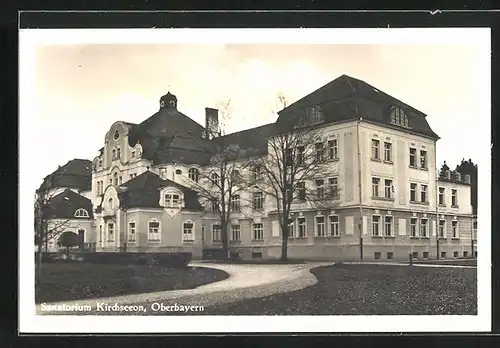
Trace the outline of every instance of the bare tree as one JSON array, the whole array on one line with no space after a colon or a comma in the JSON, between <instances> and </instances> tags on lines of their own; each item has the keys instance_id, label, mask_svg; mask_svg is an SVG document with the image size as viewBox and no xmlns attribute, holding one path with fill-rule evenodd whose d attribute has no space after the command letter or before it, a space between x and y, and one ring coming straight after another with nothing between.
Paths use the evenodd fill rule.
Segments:
<instances>
[{"instance_id":1,"label":"bare tree","mask_svg":"<svg viewBox=\"0 0 500 348\"><path fill-rule=\"evenodd\" d=\"M239 214L241 207L240 193L244 191L247 185L242 174L245 167L244 153L237 144L231 143L224 135L227 122L230 120L230 99L221 105L220 110L222 115L219 125L219 138L214 139L214 143L213 154L210 160L210 164L201 171L197 173L195 183L190 187L199 193L200 202L208 211L208 213L217 216L220 223L220 235L224 259L228 259L229 241L229 225L233 214Z\"/></svg>"},{"instance_id":2,"label":"bare tree","mask_svg":"<svg viewBox=\"0 0 500 348\"><path fill-rule=\"evenodd\" d=\"M34 211L34 219L35 245L37 246L36 269L36 279L38 283L41 279L42 259L42 255L44 251L47 252L49 243L57 238L68 224L70 220L65 218L59 219L55 218L52 205L53 199L58 192L54 188L51 183L54 178L50 176L44 179L44 181L35 194Z\"/></svg>"},{"instance_id":3,"label":"bare tree","mask_svg":"<svg viewBox=\"0 0 500 348\"><path fill-rule=\"evenodd\" d=\"M268 138L268 152L266 156L256 158L251 162L255 172L254 177L254 184L268 196L275 200L280 228L282 241L281 260L286 261L288 257L287 252L289 233L290 215L292 203L302 203L310 208L319 209L330 209L337 205L337 199L339 195L338 183L328 160L337 158L337 147L326 147L323 133L311 120L301 115L291 115L290 118L280 123L276 122L276 129L272 137ZM279 94L278 99L284 109L287 105L287 100L283 94Z\"/></svg>"}]
</instances>

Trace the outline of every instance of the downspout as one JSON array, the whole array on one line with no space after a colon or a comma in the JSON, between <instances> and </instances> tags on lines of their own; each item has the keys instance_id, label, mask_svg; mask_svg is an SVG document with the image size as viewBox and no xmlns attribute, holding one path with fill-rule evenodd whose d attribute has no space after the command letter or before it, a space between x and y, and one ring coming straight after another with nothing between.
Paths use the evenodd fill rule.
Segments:
<instances>
[{"instance_id":1,"label":"downspout","mask_svg":"<svg viewBox=\"0 0 500 348\"><path fill-rule=\"evenodd\" d=\"M360 256L360 260L363 261L363 213L362 190L362 177L361 164L360 141L360 124L363 119L364 118L360 117L357 123L357 142L358 164L358 180L359 198L360 218L360 222L358 226L359 231L360 235L359 236Z\"/></svg>"}]
</instances>

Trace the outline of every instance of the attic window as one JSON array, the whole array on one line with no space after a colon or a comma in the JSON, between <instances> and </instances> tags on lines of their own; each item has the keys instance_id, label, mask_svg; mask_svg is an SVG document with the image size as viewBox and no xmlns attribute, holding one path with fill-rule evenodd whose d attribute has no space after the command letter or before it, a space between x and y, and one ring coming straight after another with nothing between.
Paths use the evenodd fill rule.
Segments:
<instances>
[{"instance_id":1,"label":"attic window","mask_svg":"<svg viewBox=\"0 0 500 348\"><path fill-rule=\"evenodd\" d=\"M77 210L76 211L74 215L76 217L87 217L88 219L89 215L88 212L86 212L88 211L82 208L81 208Z\"/></svg>"},{"instance_id":2,"label":"attic window","mask_svg":"<svg viewBox=\"0 0 500 348\"><path fill-rule=\"evenodd\" d=\"M177 169L175 173L178 175L181 175L182 174L182 170L181 169Z\"/></svg>"},{"instance_id":3,"label":"attic window","mask_svg":"<svg viewBox=\"0 0 500 348\"><path fill-rule=\"evenodd\" d=\"M180 204L181 198L179 194L166 194L165 196L164 203L166 207L176 207Z\"/></svg>"},{"instance_id":4,"label":"attic window","mask_svg":"<svg viewBox=\"0 0 500 348\"><path fill-rule=\"evenodd\" d=\"M116 130L113 137L114 137L115 141L116 140L118 139L120 135L118 131L119 130Z\"/></svg>"},{"instance_id":5,"label":"attic window","mask_svg":"<svg viewBox=\"0 0 500 348\"><path fill-rule=\"evenodd\" d=\"M391 123L399 126L408 127L408 119L406 114L402 108L394 106L390 108L390 111Z\"/></svg>"},{"instance_id":6,"label":"attic window","mask_svg":"<svg viewBox=\"0 0 500 348\"><path fill-rule=\"evenodd\" d=\"M322 110L320 106L313 106L308 109L307 116L307 123L310 124L315 124L320 123L324 121L324 116Z\"/></svg>"}]
</instances>

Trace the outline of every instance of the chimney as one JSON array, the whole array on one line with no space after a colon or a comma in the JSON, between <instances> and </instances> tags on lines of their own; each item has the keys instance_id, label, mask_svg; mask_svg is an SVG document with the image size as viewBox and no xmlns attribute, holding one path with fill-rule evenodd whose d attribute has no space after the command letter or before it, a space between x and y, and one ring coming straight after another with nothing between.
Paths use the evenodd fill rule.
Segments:
<instances>
[{"instance_id":1,"label":"chimney","mask_svg":"<svg viewBox=\"0 0 500 348\"><path fill-rule=\"evenodd\" d=\"M456 179L459 183L461 180L461 173L460 172L456 172Z\"/></svg>"},{"instance_id":2,"label":"chimney","mask_svg":"<svg viewBox=\"0 0 500 348\"><path fill-rule=\"evenodd\" d=\"M448 170L446 172L446 179L450 180L451 178L451 172L452 171Z\"/></svg>"},{"instance_id":3,"label":"chimney","mask_svg":"<svg viewBox=\"0 0 500 348\"><path fill-rule=\"evenodd\" d=\"M465 174L464 181L465 179L465 183L470 184L471 182L471 178L470 174Z\"/></svg>"},{"instance_id":4,"label":"chimney","mask_svg":"<svg viewBox=\"0 0 500 348\"><path fill-rule=\"evenodd\" d=\"M205 124L206 134L206 138L211 139L215 137L220 135L219 129L218 114L218 109L209 108L205 108L206 120Z\"/></svg>"}]
</instances>

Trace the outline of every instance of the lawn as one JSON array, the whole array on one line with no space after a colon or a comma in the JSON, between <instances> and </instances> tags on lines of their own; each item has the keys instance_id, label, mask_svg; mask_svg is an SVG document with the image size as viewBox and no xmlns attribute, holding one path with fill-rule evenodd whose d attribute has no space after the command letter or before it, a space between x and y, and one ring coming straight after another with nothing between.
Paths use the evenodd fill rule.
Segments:
<instances>
[{"instance_id":1,"label":"lawn","mask_svg":"<svg viewBox=\"0 0 500 348\"><path fill-rule=\"evenodd\" d=\"M312 270L319 282L315 285L298 291L205 308L204 315L420 315L477 315L477 286L475 269L445 268L431 268L404 266L374 265L355 265L339 264L332 266L319 267Z\"/></svg>"},{"instance_id":2,"label":"lawn","mask_svg":"<svg viewBox=\"0 0 500 348\"><path fill-rule=\"evenodd\" d=\"M36 303L98 298L103 297L171 290L191 289L195 287L228 278L229 274L220 270L201 267L189 267L182 269L172 269L159 266L137 265L90 264L78 263L45 263L42 270L43 274L42 281L36 292Z\"/></svg>"}]
</instances>

